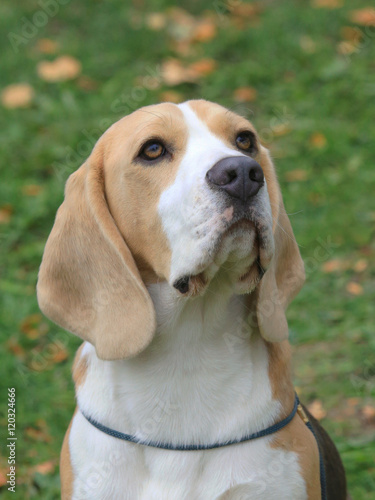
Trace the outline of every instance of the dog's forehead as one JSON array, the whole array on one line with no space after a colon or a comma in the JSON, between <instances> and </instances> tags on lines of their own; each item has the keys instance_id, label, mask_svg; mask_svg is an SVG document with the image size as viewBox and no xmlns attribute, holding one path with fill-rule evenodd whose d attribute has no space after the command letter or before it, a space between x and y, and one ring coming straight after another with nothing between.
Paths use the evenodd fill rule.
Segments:
<instances>
[{"instance_id":1,"label":"dog's forehead","mask_svg":"<svg viewBox=\"0 0 375 500\"><path fill-rule=\"evenodd\" d=\"M243 117L229 110L218 104L203 100L190 100L180 104L168 103L162 103L141 108L126 117L122 123L126 126L131 125L133 134L140 137L154 134L158 136L170 135L174 136L183 135L192 135L195 131L199 134L205 131L209 132L222 140L227 141L232 138L233 130L250 129L255 131L251 123Z\"/></svg>"},{"instance_id":2,"label":"dog's forehead","mask_svg":"<svg viewBox=\"0 0 375 500\"><path fill-rule=\"evenodd\" d=\"M228 140L228 138L232 138L233 131L239 131L242 129L250 129L255 132L255 130L253 126L247 119L220 105L209 101L201 100L192 100L178 105L182 108L188 108L192 110L196 116L210 131L210 132L224 140Z\"/></svg>"}]
</instances>

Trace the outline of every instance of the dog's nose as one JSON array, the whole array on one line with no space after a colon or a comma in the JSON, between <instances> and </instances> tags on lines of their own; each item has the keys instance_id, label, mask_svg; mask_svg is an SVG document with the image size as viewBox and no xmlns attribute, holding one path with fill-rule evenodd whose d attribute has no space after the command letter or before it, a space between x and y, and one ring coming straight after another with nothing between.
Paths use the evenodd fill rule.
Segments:
<instances>
[{"instance_id":1,"label":"dog's nose","mask_svg":"<svg viewBox=\"0 0 375 500\"><path fill-rule=\"evenodd\" d=\"M225 191L231 196L239 199L244 202L256 195L264 183L264 177L262 168L254 159L243 156L226 157L219 161L207 172L206 177L207 181L211 186Z\"/></svg>"}]
</instances>

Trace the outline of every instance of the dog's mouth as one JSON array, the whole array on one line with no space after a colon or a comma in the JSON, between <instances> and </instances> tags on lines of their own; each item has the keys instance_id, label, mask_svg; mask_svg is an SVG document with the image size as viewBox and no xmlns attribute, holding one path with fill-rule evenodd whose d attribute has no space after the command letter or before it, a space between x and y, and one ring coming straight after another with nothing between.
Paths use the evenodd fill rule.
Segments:
<instances>
[{"instance_id":1,"label":"dog's mouth","mask_svg":"<svg viewBox=\"0 0 375 500\"><path fill-rule=\"evenodd\" d=\"M239 293L251 292L261 280L269 265L273 255L273 241L262 220L256 221L243 217L229 224L217 239L210 252L212 263L190 275L182 276L173 282L173 287L184 296L196 296L202 294L220 268L227 268L228 272L233 272L235 276L235 290Z\"/></svg>"}]
</instances>

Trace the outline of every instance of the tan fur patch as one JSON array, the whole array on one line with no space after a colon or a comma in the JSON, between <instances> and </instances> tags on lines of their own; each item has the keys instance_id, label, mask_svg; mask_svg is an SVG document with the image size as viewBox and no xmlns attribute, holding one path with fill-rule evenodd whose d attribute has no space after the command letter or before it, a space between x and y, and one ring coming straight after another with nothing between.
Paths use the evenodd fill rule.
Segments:
<instances>
[{"instance_id":1,"label":"tan fur patch","mask_svg":"<svg viewBox=\"0 0 375 500\"><path fill-rule=\"evenodd\" d=\"M319 452L317 444L314 436L300 417L297 414L292 421L284 428L276 433L272 443L271 447L297 453L302 475L305 481L308 500L317 500L321 499L320 481ZM284 464L285 469L284 473L287 474L287 464Z\"/></svg>"},{"instance_id":2,"label":"tan fur patch","mask_svg":"<svg viewBox=\"0 0 375 500\"><path fill-rule=\"evenodd\" d=\"M78 408L76 408L71 421L64 437L63 445L61 450L60 459L60 469L61 491L61 500L71 500L73 493L73 483L74 479L72 467L70 457L69 442L69 438L73 420Z\"/></svg>"},{"instance_id":3,"label":"tan fur patch","mask_svg":"<svg viewBox=\"0 0 375 500\"><path fill-rule=\"evenodd\" d=\"M109 135L106 139L107 149L105 165L106 187L107 200L112 214L136 262L143 280L147 284L169 278L171 251L158 214L158 205L161 194L172 184L177 174L178 168L186 150L188 134L183 115L178 107L169 103L143 108L124 118L108 131ZM170 154L156 163L147 163L147 161L133 161L143 144L151 138L162 140Z\"/></svg>"},{"instance_id":4,"label":"tan fur patch","mask_svg":"<svg viewBox=\"0 0 375 500\"><path fill-rule=\"evenodd\" d=\"M84 346L84 342L79 348L76 353L74 360L72 371L72 375L76 390L80 386L84 383L86 378L88 365L87 366L87 361L86 357L82 356L82 351Z\"/></svg>"},{"instance_id":5,"label":"tan fur patch","mask_svg":"<svg viewBox=\"0 0 375 500\"><path fill-rule=\"evenodd\" d=\"M293 407L294 401L294 392L291 371L291 349L288 341L278 342L273 343L265 341L265 344L268 352L269 366L269 376L274 400L280 401L283 409L280 418L285 418L290 412Z\"/></svg>"}]
</instances>

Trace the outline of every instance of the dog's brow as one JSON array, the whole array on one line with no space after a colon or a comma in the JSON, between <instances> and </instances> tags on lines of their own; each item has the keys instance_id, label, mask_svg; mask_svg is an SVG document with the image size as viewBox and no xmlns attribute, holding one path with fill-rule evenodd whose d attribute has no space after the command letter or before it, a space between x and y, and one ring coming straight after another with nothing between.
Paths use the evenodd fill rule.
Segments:
<instances>
[{"instance_id":1,"label":"dog's brow","mask_svg":"<svg viewBox=\"0 0 375 500\"><path fill-rule=\"evenodd\" d=\"M145 109L142 109L138 110L143 112L141 113L148 113L149 115L153 115L157 117L155 118L160 118L164 123L165 121L165 117L166 119L165 115L160 115L157 113L151 112L153 111L148 111Z\"/></svg>"}]
</instances>

